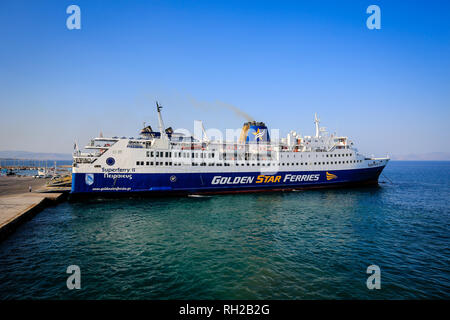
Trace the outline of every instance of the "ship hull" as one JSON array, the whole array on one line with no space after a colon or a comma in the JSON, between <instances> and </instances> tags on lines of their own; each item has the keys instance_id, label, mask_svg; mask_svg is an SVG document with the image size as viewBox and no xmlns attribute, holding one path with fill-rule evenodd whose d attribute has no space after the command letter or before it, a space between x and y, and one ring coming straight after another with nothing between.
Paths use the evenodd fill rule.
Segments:
<instances>
[{"instance_id":1,"label":"ship hull","mask_svg":"<svg viewBox=\"0 0 450 320\"><path fill-rule=\"evenodd\" d=\"M111 175L100 173L73 173L71 195L92 195L96 194L111 195L146 194L162 195L167 194L231 193L240 192L277 191L300 189L331 188L376 184L384 166L370 168L343 170L305 171L282 171L274 173L248 172L227 172L187 173L132 173L124 175Z\"/></svg>"}]
</instances>

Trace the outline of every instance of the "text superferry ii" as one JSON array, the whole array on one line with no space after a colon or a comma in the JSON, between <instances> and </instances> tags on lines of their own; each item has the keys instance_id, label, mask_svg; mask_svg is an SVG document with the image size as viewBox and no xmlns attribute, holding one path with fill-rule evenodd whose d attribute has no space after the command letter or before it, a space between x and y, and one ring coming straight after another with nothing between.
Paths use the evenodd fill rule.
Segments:
<instances>
[{"instance_id":1,"label":"text superferry ii","mask_svg":"<svg viewBox=\"0 0 450 320\"><path fill-rule=\"evenodd\" d=\"M335 187L378 183L378 178L390 158L375 158L362 156L347 137L329 135L324 128L319 128L319 120L315 116L315 136L301 136L292 130L282 141L271 142L265 123L252 121L244 124L238 141L211 141L207 138L198 139L173 132L171 128L165 129L161 114L161 107L157 104L159 131L155 132L148 126L141 130L139 138L100 137L92 140L86 149L95 150L89 154L75 150L73 158L72 194L166 193L185 194L257 191L291 190L322 187Z\"/></svg>"}]
</instances>

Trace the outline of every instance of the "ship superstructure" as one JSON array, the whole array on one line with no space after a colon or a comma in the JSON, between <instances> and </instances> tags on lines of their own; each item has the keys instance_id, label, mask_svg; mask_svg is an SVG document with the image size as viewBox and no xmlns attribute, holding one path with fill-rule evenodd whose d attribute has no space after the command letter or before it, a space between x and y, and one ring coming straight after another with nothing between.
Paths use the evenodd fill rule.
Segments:
<instances>
[{"instance_id":1,"label":"ship superstructure","mask_svg":"<svg viewBox=\"0 0 450 320\"><path fill-rule=\"evenodd\" d=\"M198 138L176 132L170 128L165 128L161 113L161 107L157 102L158 123L159 131L154 131L151 126L144 126L138 138L116 137L107 138L102 136L92 139L85 149L90 152L81 152L77 147L73 154L72 194L109 193L209 193L284 190L369 184L377 184L379 176L389 160L388 157L381 158L367 157L359 153L348 137L331 135L323 128L319 127L319 118L315 116L315 136L302 136L293 131L289 132L287 136L277 141L271 141L267 126L262 122L251 121L244 123L239 138L235 141L209 140L202 124L202 137Z\"/></svg>"}]
</instances>

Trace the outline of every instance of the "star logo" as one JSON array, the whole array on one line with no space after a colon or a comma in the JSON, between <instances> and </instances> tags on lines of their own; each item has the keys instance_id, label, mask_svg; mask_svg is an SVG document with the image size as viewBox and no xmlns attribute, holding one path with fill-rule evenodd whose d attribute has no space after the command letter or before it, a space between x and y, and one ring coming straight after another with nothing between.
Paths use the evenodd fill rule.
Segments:
<instances>
[{"instance_id":1,"label":"star logo","mask_svg":"<svg viewBox=\"0 0 450 320\"><path fill-rule=\"evenodd\" d=\"M259 127L257 131L252 133L254 136L255 134L255 140L258 141L262 141L265 131L265 130L260 131L260 129Z\"/></svg>"}]
</instances>

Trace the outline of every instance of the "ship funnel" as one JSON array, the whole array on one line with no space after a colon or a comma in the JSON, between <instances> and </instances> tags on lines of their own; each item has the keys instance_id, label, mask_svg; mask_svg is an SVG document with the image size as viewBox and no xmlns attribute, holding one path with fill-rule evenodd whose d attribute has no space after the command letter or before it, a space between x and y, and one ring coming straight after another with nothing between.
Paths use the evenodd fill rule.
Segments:
<instances>
[{"instance_id":1,"label":"ship funnel","mask_svg":"<svg viewBox=\"0 0 450 320\"><path fill-rule=\"evenodd\" d=\"M266 125L262 122L251 121L243 124L241 134L239 140L240 143L254 143L269 142L270 140L269 134Z\"/></svg>"}]
</instances>

